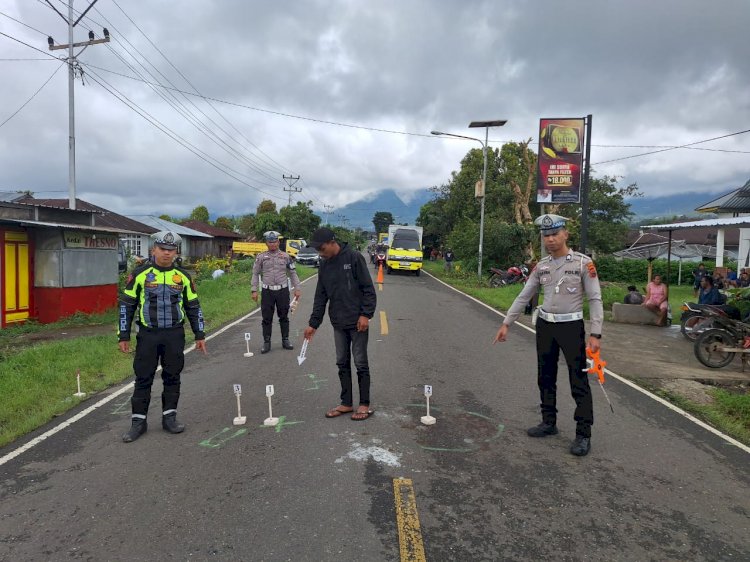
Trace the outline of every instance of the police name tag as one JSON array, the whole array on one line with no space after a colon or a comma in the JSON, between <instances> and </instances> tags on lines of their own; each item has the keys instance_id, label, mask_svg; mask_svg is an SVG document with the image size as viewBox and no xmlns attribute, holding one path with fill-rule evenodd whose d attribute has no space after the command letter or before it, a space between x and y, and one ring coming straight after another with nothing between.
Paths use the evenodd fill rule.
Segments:
<instances>
[{"instance_id":1,"label":"police name tag","mask_svg":"<svg viewBox=\"0 0 750 562\"><path fill-rule=\"evenodd\" d=\"M269 397L273 396L274 394L274 386L272 385L267 385L266 388L266 396Z\"/></svg>"},{"instance_id":2,"label":"police name tag","mask_svg":"<svg viewBox=\"0 0 750 562\"><path fill-rule=\"evenodd\" d=\"M424 395L428 397L432 396L432 386L430 385L425 385L424 388Z\"/></svg>"},{"instance_id":3,"label":"police name tag","mask_svg":"<svg viewBox=\"0 0 750 562\"><path fill-rule=\"evenodd\" d=\"M241 395L241 385L239 384L234 384L233 386L234 394L238 396Z\"/></svg>"}]
</instances>

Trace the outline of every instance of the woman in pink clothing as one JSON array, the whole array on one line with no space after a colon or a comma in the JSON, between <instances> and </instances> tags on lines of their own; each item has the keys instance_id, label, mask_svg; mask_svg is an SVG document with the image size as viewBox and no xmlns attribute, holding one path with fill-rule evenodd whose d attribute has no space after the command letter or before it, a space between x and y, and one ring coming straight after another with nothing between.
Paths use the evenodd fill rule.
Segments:
<instances>
[{"instance_id":1,"label":"woman in pink clothing","mask_svg":"<svg viewBox=\"0 0 750 562\"><path fill-rule=\"evenodd\" d=\"M646 297L642 305L653 312L658 314L659 318L656 325L664 326L668 308L667 289L666 285L662 283L662 279L661 275L657 274L653 276L653 281L647 285L647 290Z\"/></svg>"}]
</instances>

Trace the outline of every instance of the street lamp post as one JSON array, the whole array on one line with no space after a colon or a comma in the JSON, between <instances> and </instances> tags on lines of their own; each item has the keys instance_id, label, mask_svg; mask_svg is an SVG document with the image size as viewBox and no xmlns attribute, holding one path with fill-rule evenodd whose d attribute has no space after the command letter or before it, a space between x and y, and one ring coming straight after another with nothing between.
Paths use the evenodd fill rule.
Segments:
<instances>
[{"instance_id":1,"label":"street lamp post","mask_svg":"<svg viewBox=\"0 0 750 562\"><path fill-rule=\"evenodd\" d=\"M481 281L482 275L483 247L484 219L486 185L487 165L488 132L490 127L499 127L506 124L508 120L495 120L491 121L473 121L469 124L469 128L485 127L486 131L485 141L478 138L432 130L431 134L439 136L447 136L477 141L482 145L483 155L482 188L480 199L480 227L478 257L478 277Z\"/></svg>"}]
</instances>

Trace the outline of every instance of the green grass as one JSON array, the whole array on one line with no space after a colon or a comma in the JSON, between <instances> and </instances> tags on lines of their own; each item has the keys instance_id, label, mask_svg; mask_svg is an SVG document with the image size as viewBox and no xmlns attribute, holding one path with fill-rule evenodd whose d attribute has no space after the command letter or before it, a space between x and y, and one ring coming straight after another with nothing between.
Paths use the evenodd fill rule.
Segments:
<instances>
[{"instance_id":1,"label":"green grass","mask_svg":"<svg viewBox=\"0 0 750 562\"><path fill-rule=\"evenodd\" d=\"M709 405L697 404L681 396L653 387L644 381L633 379L636 383L645 387L727 434L746 444L750 444L750 394L745 393L729 392L720 388L711 390L716 402ZM424 269L442 280L487 304L501 311L506 311L523 288L521 284L489 289L487 276L479 282L475 271L468 273L460 270L448 273L444 271L442 261L433 262L424 261ZM601 288L606 320L610 318L611 305L615 302L623 302L629 283L610 283L602 279ZM673 322L679 322L683 301L695 302L692 285L670 286L669 302L672 310Z\"/></svg>"},{"instance_id":2,"label":"green grass","mask_svg":"<svg viewBox=\"0 0 750 562\"><path fill-rule=\"evenodd\" d=\"M75 316L54 324L42 325L33 322L0 330L0 420L0 447L44 424L78 404L81 400L72 396L76 389L76 371L80 370L82 390L90 397L95 393L132 376L132 355L119 352L116 341L117 310L113 309L104 314ZM248 313L258 306L250 298L250 272L237 272L225 275L216 280L206 280L198 283L197 289L206 321L207 333L214 331L224 324ZM73 338L64 340L29 343L23 337L30 334L57 333L69 326L98 326L102 326L106 334ZM313 268L298 266L298 273L303 280L316 272ZM192 332L186 328L188 339L192 341ZM111 332L107 334L107 326L111 326Z\"/></svg>"}]
</instances>

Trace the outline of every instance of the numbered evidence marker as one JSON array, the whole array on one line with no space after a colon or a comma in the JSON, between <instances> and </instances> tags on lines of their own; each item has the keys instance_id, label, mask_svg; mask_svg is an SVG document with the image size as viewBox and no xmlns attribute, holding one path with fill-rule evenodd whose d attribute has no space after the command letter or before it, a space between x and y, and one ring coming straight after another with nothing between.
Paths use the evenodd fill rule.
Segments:
<instances>
[{"instance_id":1,"label":"numbered evidence marker","mask_svg":"<svg viewBox=\"0 0 750 562\"><path fill-rule=\"evenodd\" d=\"M247 347L247 351L248 352L244 353L244 357L251 357L254 355L250 350L249 343L251 339L251 332L250 334L249 332L244 334Z\"/></svg>"},{"instance_id":2,"label":"numbered evidence marker","mask_svg":"<svg viewBox=\"0 0 750 562\"><path fill-rule=\"evenodd\" d=\"M234 393L237 399L237 406L238 412L237 417L235 417L233 421L233 425L244 425L246 422L246 416L242 416L241 413L240 397L241 395L241 384L234 384L233 387Z\"/></svg>"},{"instance_id":3,"label":"numbered evidence marker","mask_svg":"<svg viewBox=\"0 0 750 562\"><path fill-rule=\"evenodd\" d=\"M426 425L432 425L436 423L436 419L430 415L430 398L432 394L432 385L425 385L424 390L424 394L426 398L427 415L421 417L421 422Z\"/></svg>"},{"instance_id":4,"label":"numbered evidence marker","mask_svg":"<svg viewBox=\"0 0 750 562\"><path fill-rule=\"evenodd\" d=\"M298 359L298 365L301 365L306 359L306 353L308 348L309 340L305 339L304 339L300 349L300 353L297 359Z\"/></svg>"},{"instance_id":5,"label":"numbered evidence marker","mask_svg":"<svg viewBox=\"0 0 750 562\"><path fill-rule=\"evenodd\" d=\"M77 380L77 392L73 394L77 397L82 397L86 395L86 393L81 392L80 379L80 370L77 370L76 376Z\"/></svg>"},{"instance_id":6,"label":"numbered evidence marker","mask_svg":"<svg viewBox=\"0 0 750 562\"><path fill-rule=\"evenodd\" d=\"M266 385L266 396L268 397L269 413L269 417L264 420L264 426L276 426L279 422L279 418L273 417L272 412L272 400L271 398L274 394L274 385Z\"/></svg>"}]
</instances>

